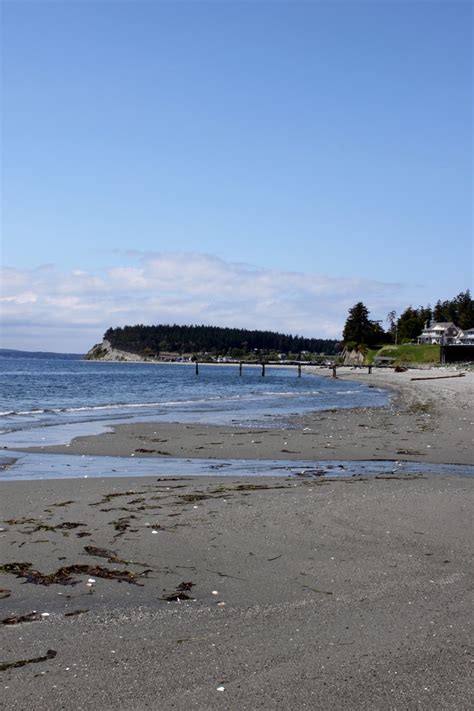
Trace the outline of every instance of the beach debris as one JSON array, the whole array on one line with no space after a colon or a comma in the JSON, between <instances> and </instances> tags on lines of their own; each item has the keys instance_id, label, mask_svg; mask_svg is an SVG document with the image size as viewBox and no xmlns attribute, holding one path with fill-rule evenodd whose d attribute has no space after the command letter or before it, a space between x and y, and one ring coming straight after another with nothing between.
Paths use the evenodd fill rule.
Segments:
<instances>
[{"instance_id":1,"label":"beach debris","mask_svg":"<svg viewBox=\"0 0 474 711\"><path fill-rule=\"evenodd\" d=\"M84 549L87 554L93 556L98 557L105 558L111 563L125 564L129 562L122 559L118 558L116 553L114 551L106 549L93 546L85 546Z\"/></svg>"},{"instance_id":2,"label":"beach debris","mask_svg":"<svg viewBox=\"0 0 474 711\"><path fill-rule=\"evenodd\" d=\"M225 687L223 686L218 686L216 690L221 692L225 690Z\"/></svg>"},{"instance_id":3,"label":"beach debris","mask_svg":"<svg viewBox=\"0 0 474 711\"><path fill-rule=\"evenodd\" d=\"M74 575L79 575L86 574L100 578L115 580L118 582L126 582L139 585L137 578L146 576L152 569L147 569L140 573L136 573L126 570L109 569L101 566L94 566L77 564L59 568L55 573L45 574L33 569L31 563L12 563L8 564L0 565L0 572L4 572L13 574L18 578L25 578L26 583L31 583L39 585L49 585L54 584L75 586L80 582ZM94 583L88 583L89 586Z\"/></svg>"},{"instance_id":4,"label":"beach debris","mask_svg":"<svg viewBox=\"0 0 474 711\"><path fill-rule=\"evenodd\" d=\"M230 578L243 581L247 581L247 579L239 577L229 574L223 573L219 571L209 569L205 569L206 572L214 573L220 577L226 578Z\"/></svg>"},{"instance_id":5,"label":"beach debris","mask_svg":"<svg viewBox=\"0 0 474 711\"><path fill-rule=\"evenodd\" d=\"M32 564L25 562L19 563L15 562L15 563L0 564L0 572L6 573L10 573L15 574L23 572L31 568Z\"/></svg>"},{"instance_id":6,"label":"beach debris","mask_svg":"<svg viewBox=\"0 0 474 711\"><path fill-rule=\"evenodd\" d=\"M262 490L280 489L284 489L289 488L287 484L268 485L268 484L241 483L234 486L224 486L222 485L208 492L211 497L217 494L225 494L229 496L233 492L240 492Z\"/></svg>"},{"instance_id":7,"label":"beach debris","mask_svg":"<svg viewBox=\"0 0 474 711\"><path fill-rule=\"evenodd\" d=\"M396 451L397 454L407 455L416 456L426 456L425 453L420 452L417 450L401 449Z\"/></svg>"},{"instance_id":8,"label":"beach debris","mask_svg":"<svg viewBox=\"0 0 474 711\"><path fill-rule=\"evenodd\" d=\"M226 605L226 603L222 601L221 601L217 603L217 606L222 607Z\"/></svg>"},{"instance_id":9,"label":"beach debris","mask_svg":"<svg viewBox=\"0 0 474 711\"><path fill-rule=\"evenodd\" d=\"M182 501L188 503L192 503L203 500L213 498L217 498L216 496L211 494L207 493L196 492L191 494L181 494L177 497Z\"/></svg>"},{"instance_id":10,"label":"beach debris","mask_svg":"<svg viewBox=\"0 0 474 711\"><path fill-rule=\"evenodd\" d=\"M67 500L67 501L55 503L51 504L51 506L58 507L62 507L75 503L73 500Z\"/></svg>"},{"instance_id":11,"label":"beach debris","mask_svg":"<svg viewBox=\"0 0 474 711\"><path fill-rule=\"evenodd\" d=\"M301 477L311 477L309 476L320 477L325 476L326 472L325 469L321 468L315 469L317 468L313 469L305 469L300 471L302 472L296 472L296 476Z\"/></svg>"},{"instance_id":12,"label":"beach debris","mask_svg":"<svg viewBox=\"0 0 474 711\"><path fill-rule=\"evenodd\" d=\"M54 658L57 656L57 652L49 648L44 656L37 657L11 662L0 662L0 671L5 671L12 668L18 668L33 663L38 663L46 661Z\"/></svg>"},{"instance_id":13,"label":"beach debris","mask_svg":"<svg viewBox=\"0 0 474 711\"><path fill-rule=\"evenodd\" d=\"M169 593L165 593L160 599L168 602L186 600L192 600L196 599L187 593L191 591L195 584L191 581L183 582L178 585L175 591Z\"/></svg>"},{"instance_id":14,"label":"beach debris","mask_svg":"<svg viewBox=\"0 0 474 711\"><path fill-rule=\"evenodd\" d=\"M189 477L160 477L155 480L158 482L168 482L183 481L187 481L191 478ZM181 485L177 487L174 488L182 488L186 485ZM170 489L170 487L166 487L166 491Z\"/></svg>"},{"instance_id":15,"label":"beach debris","mask_svg":"<svg viewBox=\"0 0 474 711\"><path fill-rule=\"evenodd\" d=\"M213 595L217 595L220 593L216 590L214 590L210 593Z\"/></svg>"},{"instance_id":16,"label":"beach debris","mask_svg":"<svg viewBox=\"0 0 474 711\"><path fill-rule=\"evenodd\" d=\"M141 449L136 449L135 452L140 453L152 453L157 454L161 456L173 456L169 452L161 450L155 449L152 450L140 448ZM130 456L134 456L133 454Z\"/></svg>"},{"instance_id":17,"label":"beach debris","mask_svg":"<svg viewBox=\"0 0 474 711\"><path fill-rule=\"evenodd\" d=\"M115 537L122 535L128 530L136 533L137 529L130 529L130 520L137 518L133 514L128 517L122 517L114 521L109 522L114 528L118 532Z\"/></svg>"},{"instance_id":18,"label":"beach debris","mask_svg":"<svg viewBox=\"0 0 474 711\"><path fill-rule=\"evenodd\" d=\"M441 379L465 377L465 373L458 373L460 374L452 375L437 376L423 377L413 377L409 379L412 381Z\"/></svg>"},{"instance_id":19,"label":"beach debris","mask_svg":"<svg viewBox=\"0 0 474 711\"><path fill-rule=\"evenodd\" d=\"M7 589L0 588L0 599L4 599L10 597L11 593L11 590Z\"/></svg>"},{"instance_id":20,"label":"beach debris","mask_svg":"<svg viewBox=\"0 0 474 711\"><path fill-rule=\"evenodd\" d=\"M37 519L31 518L25 518L21 519L11 519L5 522L11 525L18 525L37 524L32 529L22 531L25 533L31 534L40 531L72 530L76 528L86 526L82 523L65 521L55 525L49 525Z\"/></svg>"},{"instance_id":21,"label":"beach debris","mask_svg":"<svg viewBox=\"0 0 474 711\"><path fill-rule=\"evenodd\" d=\"M202 641L208 639L208 637L206 636L198 636L194 637L190 637L178 639L176 641L177 644L183 644L189 642L198 641Z\"/></svg>"},{"instance_id":22,"label":"beach debris","mask_svg":"<svg viewBox=\"0 0 474 711\"><path fill-rule=\"evenodd\" d=\"M13 615L5 618L1 620L1 624L6 625L11 625L20 624L26 622L39 621L43 617L38 612L34 611L23 615Z\"/></svg>"},{"instance_id":23,"label":"beach debris","mask_svg":"<svg viewBox=\"0 0 474 711\"><path fill-rule=\"evenodd\" d=\"M110 503L111 500L118 497L129 496L133 495L134 496L139 496L143 495L143 491L140 492L132 490L117 492L107 493L109 494L104 494L102 500L98 502L94 502L89 504L91 506L97 506L101 505L105 503Z\"/></svg>"},{"instance_id":24,"label":"beach debris","mask_svg":"<svg viewBox=\"0 0 474 711\"><path fill-rule=\"evenodd\" d=\"M273 557L267 559L268 561L269 562L274 561L282 557L282 554L278 554L280 555L277 555Z\"/></svg>"},{"instance_id":25,"label":"beach debris","mask_svg":"<svg viewBox=\"0 0 474 711\"><path fill-rule=\"evenodd\" d=\"M332 591L328 591L315 588L307 585L303 585L302 587L310 590L313 592L328 595L333 595L333 593Z\"/></svg>"},{"instance_id":26,"label":"beach debris","mask_svg":"<svg viewBox=\"0 0 474 711\"><path fill-rule=\"evenodd\" d=\"M80 615L89 612L89 609L79 609L68 612L67 612L63 615L66 617L71 617Z\"/></svg>"},{"instance_id":27,"label":"beach debris","mask_svg":"<svg viewBox=\"0 0 474 711\"><path fill-rule=\"evenodd\" d=\"M402 480L407 481L417 479L422 479L427 478L423 474L419 473L407 474L394 474L398 470L393 470L393 472L389 474L378 474L374 476L374 479L379 480ZM360 481L364 481L361 478Z\"/></svg>"}]
</instances>

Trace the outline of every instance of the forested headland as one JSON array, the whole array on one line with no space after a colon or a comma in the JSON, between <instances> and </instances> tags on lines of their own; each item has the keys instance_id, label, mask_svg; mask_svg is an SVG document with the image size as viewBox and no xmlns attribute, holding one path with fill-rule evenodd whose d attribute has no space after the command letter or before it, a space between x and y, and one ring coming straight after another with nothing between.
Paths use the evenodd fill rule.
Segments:
<instances>
[{"instance_id":1,"label":"forested headland","mask_svg":"<svg viewBox=\"0 0 474 711\"><path fill-rule=\"evenodd\" d=\"M300 356L303 352L332 355L338 351L339 341L334 339L307 338L296 335L289 335L271 331L250 330L203 325L180 326L175 324L150 326L140 325L109 328L103 337L116 349L147 356L158 356L164 352L184 353L189 354L205 353L233 358L245 358L257 352L261 355L280 354Z\"/></svg>"},{"instance_id":2,"label":"forested headland","mask_svg":"<svg viewBox=\"0 0 474 711\"><path fill-rule=\"evenodd\" d=\"M104 335L104 341L125 357L115 354L115 359L124 360L129 353L135 359L160 359L179 356L206 358L210 360L221 358L236 360L258 360L287 359L312 360L316 356L335 356L344 349L377 348L391 344L414 343L428 321L451 321L463 329L474 328L474 302L468 289L449 300L439 301L433 306L408 307L399 315L393 310L385 318L386 328L383 320L371 320L368 308L361 301L350 308L341 339L310 338L271 331L253 330L205 325L129 325L108 329ZM110 352L98 343L86 357L90 359L109 358Z\"/></svg>"}]
</instances>

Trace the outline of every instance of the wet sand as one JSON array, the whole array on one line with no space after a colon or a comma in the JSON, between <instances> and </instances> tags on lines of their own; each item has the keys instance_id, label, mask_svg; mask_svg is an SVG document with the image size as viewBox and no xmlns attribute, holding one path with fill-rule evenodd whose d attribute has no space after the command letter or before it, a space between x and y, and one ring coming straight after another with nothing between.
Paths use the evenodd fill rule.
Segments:
<instances>
[{"instance_id":1,"label":"wet sand","mask_svg":"<svg viewBox=\"0 0 474 711\"><path fill-rule=\"evenodd\" d=\"M389 388L393 394L387 407L316 412L292 419L275 428L229 427L174 423L136 423L116 426L112 432L96 436L80 437L67 445L29 448L30 450L78 454L130 457L167 457L233 459L330 460L406 460L432 463L473 464L474 400L474 372L466 372L463 377L438 379L439 375L454 375L450 370L410 370L401 374L385 369L373 371L369 376L366 369L339 368L337 373L341 381L364 381L376 387ZM412 380L424 376L431 380ZM328 373L317 369L316 374Z\"/></svg>"},{"instance_id":2,"label":"wet sand","mask_svg":"<svg viewBox=\"0 0 474 711\"><path fill-rule=\"evenodd\" d=\"M466 709L471 706L469 674L472 670L470 572L472 561L472 478L432 476L343 481L227 478L160 480L155 478L1 482L1 564L18 564L0 574L3 618L37 612L38 620L2 625L2 663L29 662L2 670L3 707L7 709L243 709Z\"/></svg>"}]
</instances>

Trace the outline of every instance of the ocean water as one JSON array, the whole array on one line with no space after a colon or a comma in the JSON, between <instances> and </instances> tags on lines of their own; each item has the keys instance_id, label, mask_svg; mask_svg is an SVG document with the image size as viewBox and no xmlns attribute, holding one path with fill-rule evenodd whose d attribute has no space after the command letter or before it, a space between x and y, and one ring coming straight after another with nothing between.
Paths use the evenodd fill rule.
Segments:
<instances>
[{"instance_id":1,"label":"ocean water","mask_svg":"<svg viewBox=\"0 0 474 711\"><path fill-rule=\"evenodd\" d=\"M115 458L17 452L13 450L35 445L65 444L76 436L103 432L115 424L133 421L158 421L276 427L287 426L290 416L318 410L385 405L389 397L386 391L366 385L304 373L298 378L296 368L267 367L265 377L261 377L261 368L245 366L240 378L238 366L200 366L196 377L194 365L138 364L91 362L68 358L8 357L0 356L0 480L25 480L88 477L201 475L208 474L248 476L321 476L332 478L381 474L458 474L474 477L474 467L403 462L350 462L219 460Z\"/></svg>"},{"instance_id":2,"label":"ocean water","mask_svg":"<svg viewBox=\"0 0 474 711\"><path fill-rule=\"evenodd\" d=\"M121 422L142 421L191 422L214 424L279 427L291 416L319 410L385 405L389 397L386 391L360 383L355 383L304 373L297 378L297 368L267 367L263 378L260 367L244 366L240 377L238 365L214 366L200 365L196 376L194 365L178 364L112 363L66 358L0 357L0 446L19 447L41 444L65 443L75 436L103 431L105 427Z\"/></svg>"}]
</instances>

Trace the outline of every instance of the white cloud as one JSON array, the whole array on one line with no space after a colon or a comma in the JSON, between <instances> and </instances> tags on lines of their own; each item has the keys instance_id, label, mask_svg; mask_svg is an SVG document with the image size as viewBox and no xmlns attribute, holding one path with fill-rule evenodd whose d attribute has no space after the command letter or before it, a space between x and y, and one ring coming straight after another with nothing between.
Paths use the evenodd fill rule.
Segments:
<instances>
[{"instance_id":1,"label":"white cloud","mask_svg":"<svg viewBox=\"0 0 474 711\"><path fill-rule=\"evenodd\" d=\"M204 323L225 326L267 329L316 337L339 338L348 310L356 301L363 300L371 311L372 318L384 317L388 310L399 307L394 295L399 286L368 280L333 278L316 273L302 273L260 269L247 264L227 262L206 254L170 252L166 253L129 253L123 257L124 265L91 273L78 268L70 272L63 272L49 265L32 270L3 269L1 303L4 347L82 352L101 339L104 331L110 326L140 323Z\"/></svg>"}]
</instances>

